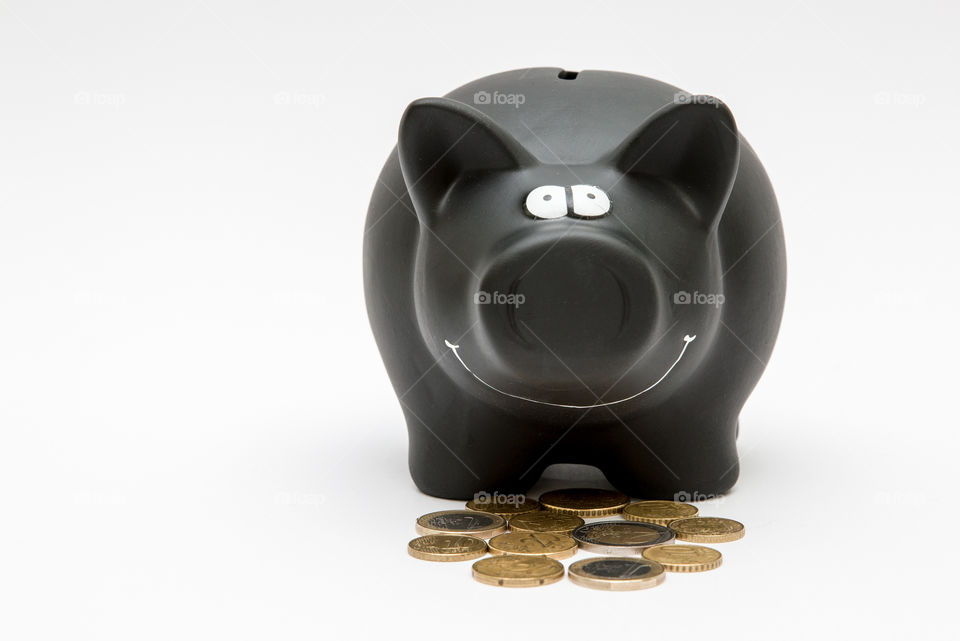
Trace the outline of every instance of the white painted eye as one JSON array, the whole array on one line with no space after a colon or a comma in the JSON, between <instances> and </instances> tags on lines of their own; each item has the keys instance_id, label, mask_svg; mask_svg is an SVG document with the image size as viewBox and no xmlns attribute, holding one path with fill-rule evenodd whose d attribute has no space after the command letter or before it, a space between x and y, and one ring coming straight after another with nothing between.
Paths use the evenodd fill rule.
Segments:
<instances>
[{"instance_id":1,"label":"white painted eye","mask_svg":"<svg viewBox=\"0 0 960 641\"><path fill-rule=\"evenodd\" d=\"M535 218L552 219L563 217L567 214L567 207L565 191L563 186L545 185L533 189L528 195L525 202L526 211Z\"/></svg>"},{"instance_id":2,"label":"white painted eye","mask_svg":"<svg viewBox=\"0 0 960 641\"><path fill-rule=\"evenodd\" d=\"M582 217L598 217L607 214L610 209L610 201L605 192L596 186L584 185L575 185L570 188L572 193L572 214Z\"/></svg>"}]
</instances>

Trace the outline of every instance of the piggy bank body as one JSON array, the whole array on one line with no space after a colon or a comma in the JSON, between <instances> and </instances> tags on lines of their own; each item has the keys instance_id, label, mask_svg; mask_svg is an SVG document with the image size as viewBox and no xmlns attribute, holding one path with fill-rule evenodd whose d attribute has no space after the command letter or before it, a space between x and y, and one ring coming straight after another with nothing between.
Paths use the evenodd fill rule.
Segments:
<instances>
[{"instance_id":1,"label":"piggy bank body","mask_svg":"<svg viewBox=\"0 0 960 641\"><path fill-rule=\"evenodd\" d=\"M690 95L659 81L621 73L537 68L500 73L465 85L444 97L415 100L402 117L398 142L375 186L365 227L364 270L366 302L373 332L407 422L410 472L420 490L439 497L467 499L482 491L525 492L551 463L581 463L597 466L617 489L640 498L708 497L728 490L739 476L736 442L740 410L761 375L778 333L785 292L785 253L777 201L760 162L741 136L727 107L712 97Z\"/></svg>"}]
</instances>

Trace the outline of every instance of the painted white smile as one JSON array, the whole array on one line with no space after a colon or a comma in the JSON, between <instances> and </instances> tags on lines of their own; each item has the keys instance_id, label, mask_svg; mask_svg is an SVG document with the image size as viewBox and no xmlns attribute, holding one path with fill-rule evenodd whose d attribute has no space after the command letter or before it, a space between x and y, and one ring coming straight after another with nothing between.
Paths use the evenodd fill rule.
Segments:
<instances>
[{"instance_id":1,"label":"painted white smile","mask_svg":"<svg viewBox=\"0 0 960 641\"><path fill-rule=\"evenodd\" d=\"M530 398L517 395L501 390L486 382L469 368L459 353L460 346L444 340L446 346L451 349L454 355L464 368L479 382L490 389L500 394L513 398L533 403L558 407L578 409L587 409L614 405L634 399L650 391L666 379L670 373L683 357L688 347L695 339L697 335L684 335L683 340L683 346L677 358L663 374L654 382L646 388L630 396L613 401L582 405L554 403Z\"/></svg>"}]
</instances>

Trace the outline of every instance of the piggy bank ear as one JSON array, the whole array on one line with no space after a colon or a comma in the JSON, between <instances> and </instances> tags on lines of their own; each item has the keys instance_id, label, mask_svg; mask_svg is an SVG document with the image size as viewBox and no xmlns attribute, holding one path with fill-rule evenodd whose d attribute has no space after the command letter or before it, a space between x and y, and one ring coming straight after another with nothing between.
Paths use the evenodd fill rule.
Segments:
<instances>
[{"instance_id":1,"label":"piggy bank ear","mask_svg":"<svg viewBox=\"0 0 960 641\"><path fill-rule=\"evenodd\" d=\"M442 207L444 198L455 181L470 174L509 170L535 163L535 159L510 135L479 110L456 101L440 98L426 98L415 101L408 107L401 120L398 144L398 154L406 186L418 215L424 223L431 224Z\"/></svg>"},{"instance_id":2,"label":"piggy bank ear","mask_svg":"<svg viewBox=\"0 0 960 641\"><path fill-rule=\"evenodd\" d=\"M688 100L668 105L655 113L629 136L612 154L611 162L626 174L660 179L674 186L688 200L700 219L710 228L717 224L729 197L738 168L740 147L736 124L730 110L717 99L707 96L689 96Z\"/></svg>"}]
</instances>

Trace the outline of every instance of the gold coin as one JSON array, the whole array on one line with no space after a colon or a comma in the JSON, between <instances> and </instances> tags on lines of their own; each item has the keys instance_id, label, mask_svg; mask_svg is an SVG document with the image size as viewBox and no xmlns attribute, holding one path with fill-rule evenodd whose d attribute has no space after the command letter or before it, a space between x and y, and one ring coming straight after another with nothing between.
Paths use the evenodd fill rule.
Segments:
<instances>
[{"instance_id":1,"label":"gold coin","mask_svg":"<svg viewBox=\"0 0 960 641\"><path fill-rule=\"evenodd\" d=\"M506 531L506 520L499 515L463 510L449 510L430 513L419 517L416 522L416 532L421 535L438 534L458 534L472 536L485 539Z\"/></svg>"},{"instance_id":2,"label":"gold coin","mask_svg":"<svg viewBox=\"0 0 960 641\"><path fill-rule=\"evenodd\" d=\"M570 535L575 528L584 525L585 521L576 515L549 511L540 511L516 516L509 520L509 529L513 532L534 532Z\"/></svg>"},{"instance_id":3,"label":"gold coin","mask_svg":"<svg viewBox=\"0 0 960 641\"><path fill-rule=\"evenodd\" d=\"M624 508L622 514L624 519L632 521L641 521L655 523L661 525L668 525L671 521L683 518L695 517L698 513L698 509L694 506L686 503L660 500L649 500L632 503Z\"/></svg>"},{"instance_id":4,"label":"gold coin","mask_svg":"<svg viewBox=\"0 0 960 641\"><path fill-rule=\"evenodd\" d=\"M483 500L473 499L466 503L467 510L496 514L501 516L508 520L517 515L537 512L541 509L538 501L527 498L521 502L500 502L495 500L496 496Z\"/></svg>"},{"instance_id":5,"label":"gold coin","mask_svg":"<svg viewBox=\"0 0 960 641\"><path fill-rule=\"evenodd\" d=\"M729 519L713 517L695 517L681 519L670 522L669 527L674 530L677 539L697 543L714 543L734 541L743 538L745 531L744 524Z\"/></svg>"},{"instance_id":6,"label":"gold coin","mask_svg":"<svg viewBox=\"0 0 960 641\"><path fill-rule=\"evenodd\" d=\"M558 560L571 557L577 552L578 544L574 539L566 535L545 533L510 532L493 537L489 543L490 553L494 555L509 554L537 556L543 556Z\"/></svg>"},{"instance_id":7,"label":"gold coin","mask_svg":"<svg viewBox=\"0 0 960 641\"><path fill-rule=\"evenodd\" d=\"M568 567L570 580L579 585L596 589L615 591L638 590L657 586L665 580L664 568L657 562L635 557L596 557L575 562Z\"/></svg>"},{"instance_id":8,"label":"gold coin","mask_svg":"<svg viewBox=\"0 0 960 641\"><path fill-rule=\"evenodd\" d=\"M451 535L428 535L411 540L408 544L408 553L413 557L424 560L445 562L473 560L482 556L487 552L487 545L483 540L471 536Z\"/></svg>"},{"instance_id":9,"label":"gold coin","mask_svg":"<svg viewBox=\"0 0 960 641\"><path fill-rule=\"evenodd\" d=\"M558 561L541 556L501 555L482 559L474 563L472 567L473 577L478 581L486 584L507 587L532 587L550 584L561 580L564 574L564 566Z\"/></svg>"},{"instance_id":10,"label":"gold coin","mask_svg":"<svg viewBox=\"0 0 960 641\"><path fill-rule=\"evenodd\" d=\"M722 556L720 552L712 548L694 545L673 544L649 548L643 551L642 556L647 559L660 563L666 571L679 572L700 572L714 569L720 566L722 562Z\"/></svg>"},{"instance_id":11,"label":"gold coin","mask_svg":"<svg viewBox=\"0 0 960 641\"><path fill-rule=\"evenodd\" d=\"M569 513L582 517L596 517L617 514L629 503L629 497L619 492L607 490L588 488L571 488L547 492L540 497L540 502L544 509L558 512Z\"/></svg>"}]
</instances>

